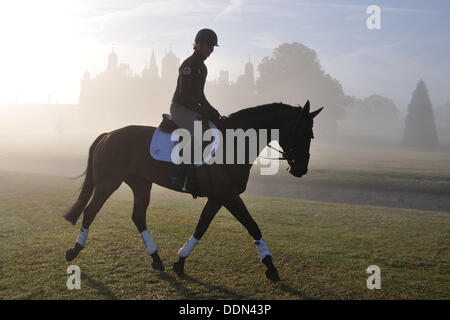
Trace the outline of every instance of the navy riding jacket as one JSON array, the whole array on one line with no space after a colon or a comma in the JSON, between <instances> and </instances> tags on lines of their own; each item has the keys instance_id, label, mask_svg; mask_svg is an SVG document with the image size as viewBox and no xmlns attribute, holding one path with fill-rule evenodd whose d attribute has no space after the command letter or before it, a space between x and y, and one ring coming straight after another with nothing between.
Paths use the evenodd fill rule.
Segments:
<instances>
[{"instance_id":1,"label":"navy riding jacket","mask_svg":"<svg viewBox=\"0 0 450 320\"><path fill-rule=\"evenodd\" d=\"M180 65L176 89L172 98L173 102L184 106L210 119L216 119L220 117L220 114L207 100L204 93L204 88L207 75L207 68L204 63L204 59L196 50L195 52Z\"/></svg>"}]
</instances>

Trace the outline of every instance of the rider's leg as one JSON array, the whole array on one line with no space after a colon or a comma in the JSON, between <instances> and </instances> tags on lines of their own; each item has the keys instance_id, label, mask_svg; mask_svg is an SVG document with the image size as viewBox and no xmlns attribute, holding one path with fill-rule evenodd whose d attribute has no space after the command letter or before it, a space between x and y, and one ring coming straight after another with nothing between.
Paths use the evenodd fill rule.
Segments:
<instances>
[{"instance_id":1,"label":"rider's leg","mask_svg":"<svg viewBox=\"0 0 450 320\"><path fill-rule=\"evenodd\" d=\"M194 136L194 121L198 120L200 114L191 110L186 107L172 102L170 109L171 118L179 127L187 129L191 135L191 150L194 151L195 145L196 142L192 139ZM192 164L194 161L193 152L191 152L190 163L188 164L183 163L178 165L179 167L177 176L174 180L175 184L179 185L181 191L190 192L195 192L192 188L193 184L188 181L193 175ZM197 137L196 140L201 142L201 137Z\"/></svg>"}]
</instances>

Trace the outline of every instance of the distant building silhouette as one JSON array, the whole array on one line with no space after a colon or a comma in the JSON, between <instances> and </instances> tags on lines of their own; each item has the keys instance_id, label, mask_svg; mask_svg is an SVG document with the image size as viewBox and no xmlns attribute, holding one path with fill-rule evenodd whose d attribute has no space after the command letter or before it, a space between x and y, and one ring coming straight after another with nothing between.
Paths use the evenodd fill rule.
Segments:
<instances>
[{"instance_id":1,"label":"distant building silhouette","mask_svg":"<svg viewBox=\"0 0 450 320\"><path fill-rule=\"evenodd\" d=\"M162 81L164 85L165 84L171 85L175 89L176 84L176 80L178 76L178 71L180 64L180 60L171 50L163 57L162 61L161 80Z\"/></svg>"},{"instance_id":2,"label":"distant building silhouette","mask_svg":"<svg viewBox=\"0 0 450 320\"><path fill-rule=\"evenodd\" d=\"M326 106L328 111L321 116L321 127L325 127L331 131L337 126L337 120L342 114L341 106L345 105L349 100L338 81L326 74L320 64L315 51L299 43L284 44L275 49L273 58L265 57L258 66L259 78L255 80L255 69L250 59L244 64L243 73L237 77L235 81L230 81L228 70L221 70L217 80L209 77L204 89L207 99L220 113L225 115L243 108L274 102L283 102L293 104L304 104L308 98L314 107ZM122 124L158 124L162 113L167 113L176 84L180 60L170 49L162 58L159 69L153 49L148 65L137 76L127 64L121 63L113 47L107 58L106 70L94 76L85 71L81 80L79 104L83 114L96 128L100 123L108 124L108 128Z\"/></svg>"},{"instance_id":3,"label":"distant building silhouette","mask_svg":"<svg viewBox=\"0 0 450 320\"><path fill-rule=\"evenodd\" d=\"M98 125L98 119L110 126L136 122L147 123L151 122L149 117L159 118L162 112L167 112L178 74L179 60L171 50L162 58L161 77L157 65L154 49L150 58L149 66L144 69L140 75L136 75L126 63L119 63L119 58L113 47L107 58L106 70L92 77L89 72L85 71L81 80L79 103L81 109L87 119L91 118L92 125Z\"/></svg>"},{"instance_id":4,"label":"distant building silhouette","mask_svg":"<svg viewBox=\"0 0 450 320\"><path fill-rule=\"evenodd\" d=\"M155 55L153 48L152 53L152 54L148 68L146 67L142 72L142 76L143 80L150 82L155 82L155 83L160 79L159 74L158 65L157 67Z\"/></svg>"},{"instance_id":5,"label":"distant building silhouette","mask_svg":"<svg viewBox=\"0 0 450 320\"><path fill-rule=\"evenodd\" d=\"M225 70L221 70L219 73L219 77L217 81L217 83L219 86L223 86L228 87L230 85L229 76L229 72Z\"/></svg>"},{"instance_id":6,"label":"distant building silhouette","mask_svg":"<svg viewBox=\"0 0 450 320\"><path fill-rule=\"evenodd\" d=\"M108 59L107 70L109 72L114 72L116 69L117 71L118 63L118 57L116 53L114 52L114 48L113 48L111 53L108 55Z\"/></svg>"},{"instance_id":7,"label":"distant building silhouette","mask_svg":"<svg viewBox=\"0 0 450 320\"><path fill-rule=\"evenodd\" d=\"M107 58L106 70L96 75L91 75L89 71L84 72L81 80L80 87L79 105L86 118L91 118L92 125L98 125L98 119L101 119L102 123L108 123L116 125L123 123L154 123L160 118L162 113L168 113L173 91L175 90L180 60L170 49L161 59L161 68L158 67L154 49L152 51L148 66L143 69L140 75L134 74L128 64L121 63L117 53L113 47ZM236 83L232 83L229 78L229 71L221 70L218 79L207 82L205 90L208 98L213 105L217 103L221 113L226 114L248 105L255 105L254 92L255 81L253 65L249 60L245 65L243 74L238 77Z\"/></svg>"},{"instance_id":8,"label":"distant building silhouette","mask_svg":"<svg viewBox=\"0 0 450 320\"><path fill-rule=\"evenodd\" d=\"M249 60L245 67L244 75L239 77L237 82L241 81L249 90L253 91L254 89L254 69L253 65Z\"/></svg>"}]
</instances>

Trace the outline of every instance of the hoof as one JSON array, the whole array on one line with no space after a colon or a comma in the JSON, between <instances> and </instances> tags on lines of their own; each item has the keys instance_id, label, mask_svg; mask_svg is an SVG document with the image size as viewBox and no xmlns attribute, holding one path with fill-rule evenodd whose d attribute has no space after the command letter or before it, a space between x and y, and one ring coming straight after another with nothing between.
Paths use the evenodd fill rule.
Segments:
<instances>
[{"instance_id":1,"label":"hoof","mask_svg":"<svg viewBox=\"0 0 450 320\"><path fill-rule=\"evenodd\" d=\"M276 268L272 268L274 269L270 269L266 270L265 274L268 279L276 282L280 281L280 278L278 272Z\"/></svg>"},{"instance_id":2,"label":"hoof","mask_svg":"<svg viewBox=\"0 0 450 320\"><path fill-rule=\"evenodd\" d=\"M267 278L270 280L275 281L280 281L280 278L277 270L275 266L273 265L272 258L270 255L266 255L262 261L265 265L266 265L267 269L265 273Z\"/></svg>"},{"instance_id":3,"label":"hoof","mask_svg":"<svg viewBox=\"0 0 450 320\"><path fill-rule=\"evenodd\" d=\"M75 259L77 256L79 252L79 250L78 252L75 248L71 248L66 251L66 259L67 261L71 261Z\"/></svg>"},{"instance_id":4,"label":"hoof","mask_svg":"<svg viewBox=\"0 0 450 320\"><path fill-rule=\"evenodd\" d=\"M76 243L74 248L68 249L66 252L66 259L67 261L71 261L77 257L80 252L84 247L79 244L80 243Z\"/></svg>"},{"instance_id":5,"label":"hoof","mask_svg":"<svg viewBox=\"0 0 450 320\"><path fill-rule=\"evenodd\" d=\"M155 270L164 271L165 269L165 267L162 261L156 251L152 256L153 260L152 264L152 268Z\"/></svg>"},{"instance_id":6,"label":"hoof","mask_svg":"<svg viewBox=\"0 0 450 320\"><path fill-rule=\"evenodd\" d=\"M179 261L174 263L173 266L173 271L179 276L185 275L184 274L184 259L180 258L180 260Z\"/></svg>"}]
</instances>

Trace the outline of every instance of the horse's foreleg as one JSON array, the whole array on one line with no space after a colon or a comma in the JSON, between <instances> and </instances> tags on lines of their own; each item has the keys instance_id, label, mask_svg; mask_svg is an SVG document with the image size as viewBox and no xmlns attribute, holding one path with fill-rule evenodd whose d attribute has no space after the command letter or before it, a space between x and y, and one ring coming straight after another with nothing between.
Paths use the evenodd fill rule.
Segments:
<instances>
[{"instance_id":1,"label":"horse's foreleg","mask_svg":"<svg viewBox=\"0 0 450 320\"><path fill-rule=\"evenodd\" d=\"M96 186L93 197L91 201L84 211L83 219L81 228L74 248L68 249L66 252L66 260L70 261L76 258L82 249L86 247L86 243L89 231L89 228L95 217L102 207L106 201L116 189L120 186L121 182L105 182L100 183Z\"/></svg>"},{"instance_id":2,"label":"horse's foreleg","mask_svg":"<svg viewBox=\"0 0 450 320\"><path fill-rule=\"evenodd\" d=\"M185 244L178 252L179 259L178 262L174 263L173 268L178 275L182 275L184 272L184 266L185 260L191 253L199 241L203 236L210 224L213 219L221 207L220 203L212 199L208 199L203 209L195 230L194 234Z\"/></svg>"},{"instance_id":3,"label":"horse's foreleg","mask_svg":"<svg viewBox=\"0 0 450 320\"><path fill-rule=\"evenodd\" d=\"M237 220L246 228L249 233L253 238L261 261L265 264L267 268L266 273L266 277L271 280L278 281L279 279L278 271L273 264L272 260L272 256L263 238L260 230L258 226L251 216L242 200L238 195L229 199L223 204Z\"/></svg>"}]
</instances>

